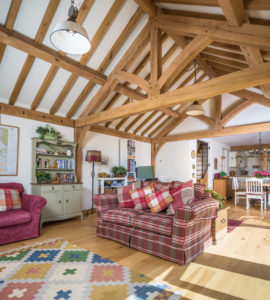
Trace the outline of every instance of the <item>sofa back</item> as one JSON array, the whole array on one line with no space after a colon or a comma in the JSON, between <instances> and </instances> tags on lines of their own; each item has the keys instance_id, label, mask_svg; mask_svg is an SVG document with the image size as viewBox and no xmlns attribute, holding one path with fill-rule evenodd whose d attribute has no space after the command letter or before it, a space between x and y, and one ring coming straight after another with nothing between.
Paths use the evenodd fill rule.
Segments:
<instances>
[{"instance_id":1,"label":"sofa back","mask_svg":"<svg viewBox=\"0 0 270 300\"><path fill-rule=\"evenodd\" d=\"M24 192L24 188L22 184L18 183L0 183L0 188L5 188L14 189L19 190L17 191L21 194L20 195Z\"/></svg>"}]
</instances>

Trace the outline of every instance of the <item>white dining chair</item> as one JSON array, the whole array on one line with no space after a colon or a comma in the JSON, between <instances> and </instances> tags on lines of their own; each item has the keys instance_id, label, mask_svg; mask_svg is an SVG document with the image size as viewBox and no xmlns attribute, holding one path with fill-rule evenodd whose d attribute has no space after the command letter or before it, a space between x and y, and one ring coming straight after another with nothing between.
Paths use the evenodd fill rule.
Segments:
<instances>
[{"instance_id":1,"label":"white dining chair","mask_svg":"<svg viewBox=\"0 0 270 300\"><path fill-rule=\"evenodd\" d=\"M267 193L268 202L268 206L270 206L270 186L266 188L265 189ZM263 178L263 184L270 184L270 178Z\"/></svg>"},{"instance_id":2,"label":"white dining chair","mask_svg":"<svg viewBox=\"0 0 270 300\"><path fill-rule=\"evenodd\" d=\"M240 189L239 184L238 178L237 177L233 177L232 180L232 187L234 191L234 198L235 206L238 202L239 204L239 199L241 198L245 199L246 197L246 190L244 189Z\"/></svg>"},{"instance_id":3,"label":"white dining chair","mask_svg":"<svg viewBox=\"0 0 270 300\"><path fill-rule=\"evenodd\" d=\"M263 211L263 204L266 211L266 202L267 196L266 198L266 193L263 188L263 179L253 178L249 178L251 179L246 179L246 209L249 209L250 207L250 199L256 199L260 200L261 204L261 211Z\"/></svg>"}]
</instances>

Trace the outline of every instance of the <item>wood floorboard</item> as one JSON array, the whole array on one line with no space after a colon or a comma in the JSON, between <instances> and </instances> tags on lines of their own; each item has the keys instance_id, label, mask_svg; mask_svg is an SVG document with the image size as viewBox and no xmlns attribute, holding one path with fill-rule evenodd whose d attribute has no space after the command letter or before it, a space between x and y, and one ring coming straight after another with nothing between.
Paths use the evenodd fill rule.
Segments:
<instances>
[{"instance_id":1,"label":"wood floorboard","mask_svg":"<svg viewBox=\"0 0 270 300\"><path fill-rule=\"evenodd\" d=\"M243 221L241 225L219 241L217 245L210 246L206 251L185 267L130 248L116 242L96 237L95 233L96 227L96 214L85 216L82 222L79 218L63 221L46 223L41 230L40 238L0 246L0 251L4 251L36 242L60 237L71 242L79 247L84 248L146 275L155 280L162 280L176 287L185 292L183 299L230 299L234 300L245 299L270 299L270 209L261 214L259 206L253 206L246 212L245 203L241 202L236 207L231 201L226 204L231 207L228 212L229 218Z\"/></svg>"}]
</instances>

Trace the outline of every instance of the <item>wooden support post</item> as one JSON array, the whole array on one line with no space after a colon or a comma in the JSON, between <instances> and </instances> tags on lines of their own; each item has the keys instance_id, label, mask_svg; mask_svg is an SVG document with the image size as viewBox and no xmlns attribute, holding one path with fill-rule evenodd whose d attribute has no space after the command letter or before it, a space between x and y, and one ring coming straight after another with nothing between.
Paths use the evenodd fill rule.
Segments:
<instances>
[{"instance_id":1,"label":"wooden support post","mask_svg":"<svg viewBox=\"0 0 270 300\"><path fill-rule=\"evenodd\" d=\"M85 137L87 132L85 129L85 127L83 128L75 128L74 131L74 140L77 144L76 158L75 159L76 163L75 165L76 170L75 170L77 178L77 180L80 184L82 181L82 174L83 150L83 141Z\"/></svg>"}]
</instances>

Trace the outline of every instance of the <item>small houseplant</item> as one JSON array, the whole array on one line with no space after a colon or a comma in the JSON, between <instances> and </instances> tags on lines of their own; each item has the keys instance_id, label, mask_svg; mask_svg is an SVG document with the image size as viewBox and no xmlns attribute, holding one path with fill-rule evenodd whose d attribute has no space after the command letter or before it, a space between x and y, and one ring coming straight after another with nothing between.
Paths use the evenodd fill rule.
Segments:
<instances>
[{"instance_id":1,"label":"small houseplant","mask_svg":"<svg viewBox=\"0 0 270 300\"><path fill-rule=\"evenodd\" d=\"M36 172L37 182L40 183L49 183L49 182L51 178L50 174L45 172L41 170L40 170Z\"/></svg>"},{"instance_id":2,"label":"small houseplant","mask_svg":"<svg viewBox=\"0 0 270 300\"><path fill-rule=\"evenodd\" d=\"M219 207L222 208L224 203L226 202L225 198L220 194L216 192L213 190L209 189L205 189L205 192L209 192L211 195L211 197L219 202Z\"/></svg>"},{"instance_id":3,"label":"small houseplant","mask_svg":"<svg viewBox=\"0 0 270 300\"><path fill-rule=\"evenodd\" d=\"M46 139L57 140L58 143L60 143L62 138L62 136L60 132L56 130L48 124L45 127L39 126L36 131L39 135L40 139Z\"/></svg>"},{"instance_id":4,"label":"small houseplant","mask_svg":"<svg viewBox=\"0 0 270 300\"><path fill-rule=\"evenodd\" d=\"M127 173L127 169L125 167L121 166L118 167L116 166L112 168L112 171L114 175L114 177L125 177Z\"/></svg>"}]
</instances>

